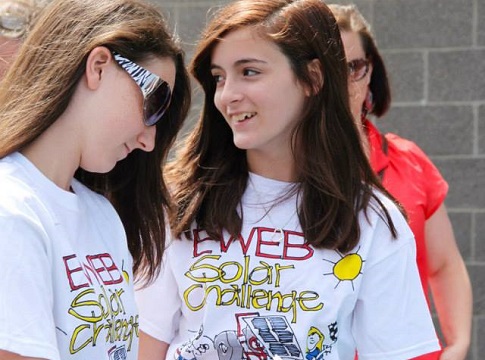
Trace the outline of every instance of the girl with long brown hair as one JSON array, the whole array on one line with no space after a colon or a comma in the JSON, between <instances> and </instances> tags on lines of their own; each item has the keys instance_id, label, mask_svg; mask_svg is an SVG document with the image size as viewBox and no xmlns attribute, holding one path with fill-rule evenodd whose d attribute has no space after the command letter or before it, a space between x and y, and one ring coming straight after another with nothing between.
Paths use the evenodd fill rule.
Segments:
<instances>
[{"instance_id":1,"label":"girl with long brown hair","mask_svg":"<svg viewBox=\"0 0 485 360\"><path fill-rule=\"evenodd\" d=\"M339 31L331 11L319 0L244 0L232 2L215 14L203 33L189 69L205 91L204 105L198 122L168 169L177 209L171 219L172 237L160 274L153 284L136 293L140 310L140 359L332 359L352 359L356 350L366 359L407 359L439 348L436 336L419 280L415 259L415 244L405 218L374 175L361 145L348 103L347 68Z\"/></svg>"}]
</instances>

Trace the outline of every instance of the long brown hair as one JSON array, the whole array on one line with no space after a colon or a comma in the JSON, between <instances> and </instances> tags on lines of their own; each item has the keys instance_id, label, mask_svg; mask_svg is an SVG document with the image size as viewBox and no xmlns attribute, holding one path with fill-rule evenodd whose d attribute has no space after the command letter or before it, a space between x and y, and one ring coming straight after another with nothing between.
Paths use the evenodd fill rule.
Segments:
<instances>
[{"instance_id":1,"label":"long brown hair","mask_svg":"<svg viewBox=\"0 0 485 360\"><path fill-rule=\"evenodd\" d=\"M214 46L230 31L248 26L256 30L261 37L273 42L289 60L293 71L299 82L311 89L321 89L310 96L300 122L294 131L292 145L297 174L299 195L302 201L297 213L307 242L315 246L336 249L346 252L353 248L359 240L360 234L358 212L368 207L373 196L395 237L395 229L386 209L372 191L376 188L387 194L374 175L359 141L359 135L349 108L345 55L338 28L330 10L319 0L243 0L233 2L218 11L203 33L190 66L190 70L204 90L205 102L198 122L169 169L170 176L176 185L174 196L179 209L171 223L175 235L180 236L194 221L214 239L220 239L223 228L235 236L241 232L242 220L237 211L248 180L248 168L244 151L234 146L231 130L214 104L215 82L211 73L211 57ZM309 70L309 62L319 61L324 85L319 87Z\"/></svg>"},{"instance_id":2,"label":"long brown hair","mask_svg":"<svg viewBox=\"0 0 485 360\"><path fill-rule=\"evenodd\" d=\"M151 152L135 151L124 160L117 163L113 170L105 174L95 174L79 169L75 177L92 189L108 197L113 203L121 218L127 233L129 248L134 259L134 271L141 278L152 279L160 264L165 242L165 227L164 210L171 205L168 191L161 169L169 150L187 114L190 103L190 82L184 63L184 54L174 38L169 32L161 13L153 6L138 0L54 0L43 12L25 41L2 83L0 90L0 158L21 149L33 141L58 119L70 102L77 84L83 75L88 55L96 46L105 46L136 62L155 56L173 58L176 68L176 77L171 106L157 126L155 149Z\"/></svg>"}]
</instances>

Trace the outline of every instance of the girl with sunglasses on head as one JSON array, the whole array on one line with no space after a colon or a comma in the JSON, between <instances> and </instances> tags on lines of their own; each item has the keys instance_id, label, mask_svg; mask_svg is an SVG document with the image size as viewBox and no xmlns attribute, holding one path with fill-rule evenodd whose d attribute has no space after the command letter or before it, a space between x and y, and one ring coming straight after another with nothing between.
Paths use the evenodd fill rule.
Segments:
<instances>
[{"instance_id":1,"label":"girl with sunglasses on head","mask_svg":"<svg viewBox=\"0 0 485 360\"><path fill-rule=\"evenodd\" d=\"M165 211L171 204L161 167L188 111L190 100L189 80L181 50L169 32L159 11L149 4L136 0L54 0L44 10L26 39L0 86L0 289L0 356L1 360L20 359L138 359L138 312L134 297L134 280L149 281L156 273L162 258L165 236Z\"/></svg>"},{"instance_id":2,"label":"girl with sunglasses on head","mask_svg":"<svg viewBox=\"0 0 485 360\"><path fill-rule=\"evenodd\" d=\"M458 249L444 202L448 189L448 185L432 162L415 143L393 134L382 134L369 119L369 114L379 118L385 115L391 103L390 89L385 65L377 47L369 25L354 5L330 5L340 29L349 67L349 93L352 112L362 130L363 138L373 169L381 178L384 186L403 206L407 213L410 226L415 236L417 247L417 260L422 286L427 296L430 288L446 345L441 356L439 352L418 358L421 359L462 360L466 358L471 338L472 308L472 295L470 282L466 267Z\"/></svg>"},{"instance_id":3,"label":"girl with sunglasses on head","mask_svg":"<svg viewBox=\"0 0 485 360\"><path fill-rule=\"evenodd\" d=\"M348 104L347 68L339 31L330 10L319 0L243 0L232 2L215 14L203 33L189 69L205 91L204 105L197 124L167 170L177 207L171 220L172 237L158 277L151 285L137 292L140 315L140 359L352 359L357 348L363 359L406 359L437 350L439 345L421 286L415 260L415 242L404 217L374 175L359 140L359 135Z\"/></svg>"}]
</instances>

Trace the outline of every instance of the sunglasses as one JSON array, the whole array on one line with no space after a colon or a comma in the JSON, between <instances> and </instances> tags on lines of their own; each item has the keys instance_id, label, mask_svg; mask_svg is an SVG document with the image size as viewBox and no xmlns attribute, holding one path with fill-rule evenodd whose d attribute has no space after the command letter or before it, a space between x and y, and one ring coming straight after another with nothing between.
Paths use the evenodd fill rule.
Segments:
<instances>
[{"instance_id":1,"label":"sunglasses","mask_svg":"<svg viewBox=\"0 0 485 360\"><path fill-rule=\"evenodd\" d=\"M161 119L168 108L169 107L172 93L168 83L146 69L122 56L114 52L113 53L114 59L130 76L134 80L141 90L144 98L143 105L143 120L146 126L153 126Z\"/></svg>"},{"instance_id":2,"label":"sunglasses","mask_svg":"<svg viewBox=\"0 0 485 360\"><path fill-rule=\"evenodd\" d=\"M369 64L370 64L369 60L365 59L356 59L347 63L349 80L353 82L355 82L359 81L364 78L367 74L369 70Z\"/></svg>"}]
</instances>

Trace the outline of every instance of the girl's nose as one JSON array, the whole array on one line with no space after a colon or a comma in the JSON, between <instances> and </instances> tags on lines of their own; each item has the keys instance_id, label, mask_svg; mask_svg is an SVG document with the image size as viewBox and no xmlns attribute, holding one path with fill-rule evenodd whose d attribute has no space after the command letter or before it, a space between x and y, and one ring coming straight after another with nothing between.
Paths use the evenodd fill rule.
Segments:
<instances>
[{"instance_id":1,"label":"girl's nose","mask_svg":"<svg viewBox=\"0 0 485 360\"><path fill-rule=\"evenodd\" d=\"M139 135L137 139L139 146L140 149L147 152L151 152L154 148L155 146L156 126L154 125L152 126L145 126L143 132Z\"/></svg>"},{"instance_id":2,"label":"girl's nose","mask_svg":"<svg viewBox=\"0 0 485 360\"><path fill-rule=\"evenodd\" d=\"M239 101L243 98L243 94L238 84L231 80L226 78L225 82L219 91L219 100L222 105L228 105L235 102ZM217 90L216 93L217 96Z\"/></svg>"}]
</instances>

